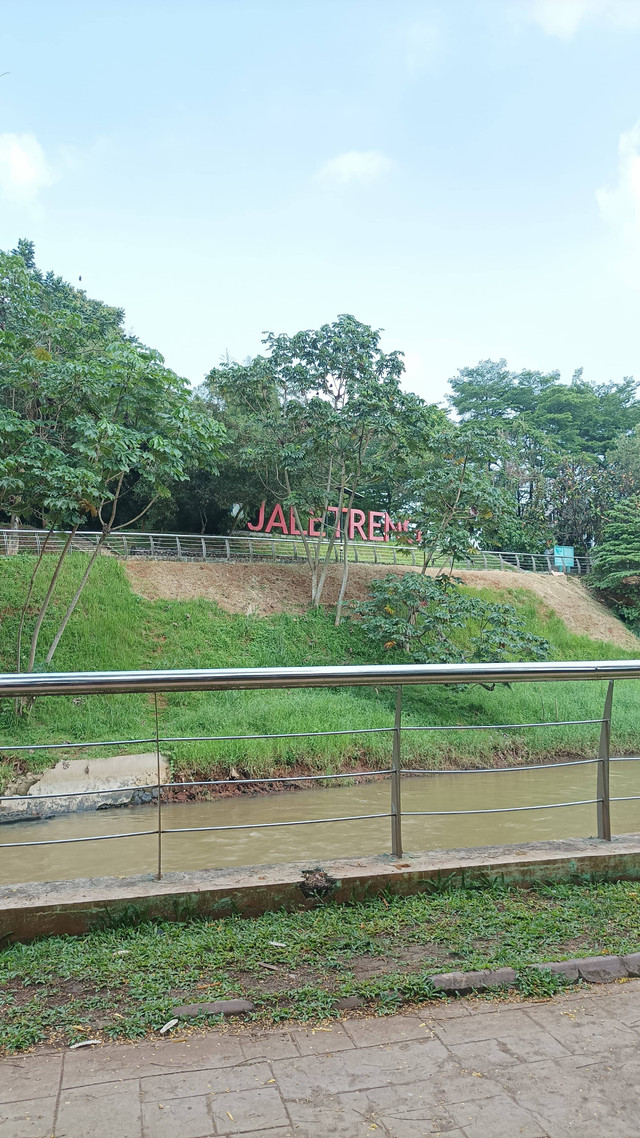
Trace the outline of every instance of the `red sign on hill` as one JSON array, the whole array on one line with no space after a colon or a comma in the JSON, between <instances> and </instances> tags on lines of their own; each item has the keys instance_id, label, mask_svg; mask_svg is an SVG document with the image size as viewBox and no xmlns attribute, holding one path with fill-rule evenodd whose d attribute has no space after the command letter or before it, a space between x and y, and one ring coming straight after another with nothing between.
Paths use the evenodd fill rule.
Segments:
<instances>
[{"instance_id":1,"label":"red sign on hill","mask_svg":"<svg viewBox=\"0 0 640 1138\"><path fill-rule=\"evenodd\" d=\"M357 535L362 541L389 541L391 534L408 533L410 523L406 521L394 523L387 511L371 510L366 512L357 508L343 508L340 512L336 506L327 508L327 519L332 517L332 521L325 521L338 538L342 536L344 526L348 540L354 540ZM286 536L300 536L304 535L316 538L327 536L327 530L322 528L322 517L309 514L307 527L302 531L297 528L293 507L288 509L288 521L282 504L275 504L265 524L266 512L264 500L261 505L258 519L256 524L247 523L250 531L268 534L276 529ZM419 543L422 535L418 530L413 537Z\"/></svg>"}]
</instances>

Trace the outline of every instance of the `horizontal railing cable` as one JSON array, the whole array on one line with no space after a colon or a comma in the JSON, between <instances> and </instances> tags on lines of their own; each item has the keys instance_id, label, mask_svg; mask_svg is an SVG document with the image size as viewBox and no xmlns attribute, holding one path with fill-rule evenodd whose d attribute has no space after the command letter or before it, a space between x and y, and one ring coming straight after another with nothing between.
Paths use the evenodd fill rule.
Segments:
<instances>
[{"instance_id":1,"label":"horizontal railing cable","mask_svg":"<svg viewBox=\"0 0 640 1138\"><path fill-rule=\"evenodd\" d=\"M516 807L504 807L469 810L425 811L415 811L403 810L403 817L434 816L465 815L474 815L517 812L561 808L594 804L600 800L596 799L578 800L566 802L529 805Z\"/></svg>"},{"instance_id":2,"label":"horizontal railing cable","mask_svg":"<svg viewBox=\"0 0 640 1138\"><path fill-rule=\"evenodd\" d=\"M501 773L514 773L535 770L552 770L563 767L588 765L598 763L598 758L571 760L559 762L552 761L547 763L529 764L522 764L518 766L504 767L452 768L401 768L401 774L435 775Z\"/></svg>"},{"instance_id":3,"label":"horizontal railing cable","mask_svg":"<svg viewBox=\"0 0 640 1138\"><path fill-rule=\"evenodd\" d=\"M138 831L110 834L92 835L70 838L63 838L15 843L0 843L0 848L22 848L28 846L43 846L69 844L92 841L110 840L133 837L144 836L157 836L157 830L152 830Z\"/></svg>"}]
</instances>

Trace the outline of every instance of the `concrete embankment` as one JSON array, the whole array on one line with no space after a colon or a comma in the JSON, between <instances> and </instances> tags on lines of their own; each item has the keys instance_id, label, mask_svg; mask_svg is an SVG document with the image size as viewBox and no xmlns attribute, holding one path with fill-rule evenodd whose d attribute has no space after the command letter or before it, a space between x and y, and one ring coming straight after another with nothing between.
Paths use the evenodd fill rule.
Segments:
<instances>
[{"instance_id":1,"label":"concrete embankment","mask_svg":"<svg viewBox=\"0 0 640 1138\"><path fill-rule=\"evenodd\" d=\"M369 898L386 891L408 896L448 883L471 884L499 880L522 886L548 881L570 881L588 874L604 879L640 879L640 834L627 834L608 842L597 839L572 839L516 845L405 854L401 859L386 855L323 861L321 866L300 862L288 864L166 874L160 881L149 875L121 878L98 878L61 882L17 884L0 888L0 943L30 940L44 935L81 934L95 928L116 926L134 915L138 919L183 919L194 917L256 916L267 911L314 907L328 900L345 903Z\"/></svg>"},{"instance_id":2,"label":"concrete embankment","mask_svg":"<svg viewBox=\"0 0 640 1138\"><path fill-rule=\"evenodd\" d=\"M36 819L44 819L71 812L113 808L149 802L158 794L153 785L158 781L157 755L153 752L134 755L123 755L101 758L61 760L52 768L40 774L21 776L8 786L0 803L0 824ZM161 782L167 781L170 775L167 761L161 758L160 769Z\"/></svg>"}]
</instances>

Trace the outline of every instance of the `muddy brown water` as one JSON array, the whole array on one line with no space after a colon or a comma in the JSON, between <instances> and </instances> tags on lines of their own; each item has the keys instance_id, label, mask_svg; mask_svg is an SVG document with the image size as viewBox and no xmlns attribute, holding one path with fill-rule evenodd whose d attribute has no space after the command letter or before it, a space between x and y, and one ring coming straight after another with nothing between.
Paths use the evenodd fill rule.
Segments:
<instances>
[{"instance_id":1,"label":"muddy brown water","mask_svg":"<svg viewBox=\"0 0 640 1138\"><path fill-rule=\"evenodd\" d=\"M390 780L373 782L194 803L162 805L163 829L205 826L247 826L240 830L164 834L163 841L163 867L165 871L265 864L301 860L316 864L333 857L390 852L390 818L262 828L260 824L389 812ZM596 804L512 813L410 817L404 812L481 810L590 799L596 796L596 764L482 773L444 773L402 777L403 837L405 851L503 844L596 834ZM0 850L0 884L155 872L158 835L35 847L24 843L99 836L153 829L157 824L157 807L150 806L58 816L49 820L6 825L0 831L0 841L17 843L16 848ZM611 796L640 795L640 762L616 762L611 765ZM611 803L613 833L640 832L640 801Z\"/></svg>"}]
</instances>

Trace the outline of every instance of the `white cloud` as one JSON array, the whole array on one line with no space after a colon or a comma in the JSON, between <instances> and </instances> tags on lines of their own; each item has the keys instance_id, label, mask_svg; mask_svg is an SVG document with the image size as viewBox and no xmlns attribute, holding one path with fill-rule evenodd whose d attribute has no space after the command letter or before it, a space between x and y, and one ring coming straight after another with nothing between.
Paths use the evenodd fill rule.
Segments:
<instances>
[{"instance_id":1,"label":"white cloud","mask_svg":"<svg viewBox=\"0 0 640 1138\"><path fill-rule=\"evenodd\" d=\"M10 200L20 202L33 202L40 190L52 184L55 179L54 174L36 137L32 134L16 134L6 133L0 135L0 194Z\"/></svg>"},{"instance_id":2,"label":"white cloud","mask_svg":"<svg viewBox=\"0 0 640 1138\"><path fill-rule=\"evenodd\" d=\"M620 28L640 27L640 0L529 0L530 17L548 34L569 40L584 22L596 20Z\"/></svg>"},{"instance_id":3,"label":"white cloud","mask_svg":"<svg viewBox=\"0 0 640 1138\"><path fill-rule=\"evenodd\" d=\"M327 161L320 169L317 176L322 179L342 183L371 183L392 169L394 165L393 161L379 151L358 151L352 150L337 156Z\"/></svg>"},{"instance_id":4,"label":"white cloud","mask_svg":"<svg viewBox=\"0 0 640 1138\"><path fill-rule=\"evenodd\" d=\"M596 199L602 219L609 227L622 248L625 275L633 277L636 283L640 278L640 120L632 129L620 135L618 147L618 182L614 188L602 188L596 191Z\"/></svg>"}]
</instances>

